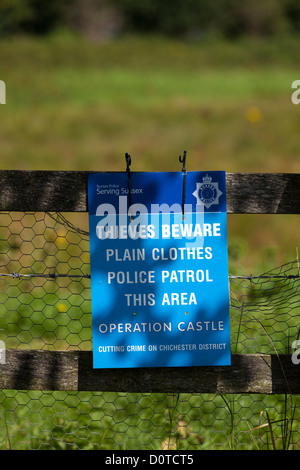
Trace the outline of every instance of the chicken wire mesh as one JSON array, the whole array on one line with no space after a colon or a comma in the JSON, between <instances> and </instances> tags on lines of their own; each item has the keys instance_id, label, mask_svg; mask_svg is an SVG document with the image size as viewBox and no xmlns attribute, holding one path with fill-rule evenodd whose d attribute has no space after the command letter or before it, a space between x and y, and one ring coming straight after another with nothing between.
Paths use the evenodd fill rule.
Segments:
<instances>
[{"instance_id":1,"label":"chicken wire mesh","mask_svg":"<svg viewBox=\"0 0 300 470\"><path fill-rule=\"evenodd\" d=\"M221 395L217 394L88 392L0 390L0 449L104 449L123 450L150 449L155 450L300 448L299 419L299 396L248 394ZM0 214L0 339L7 349L92 350L89 248L88 231L79 227L88 227L87 214L33 213L6 212ZM259 276L230 276L230 313L232 353L293 354L292 342L299 337L300 291L300 261L294 261Z\"/></svg>"}]
</instances>

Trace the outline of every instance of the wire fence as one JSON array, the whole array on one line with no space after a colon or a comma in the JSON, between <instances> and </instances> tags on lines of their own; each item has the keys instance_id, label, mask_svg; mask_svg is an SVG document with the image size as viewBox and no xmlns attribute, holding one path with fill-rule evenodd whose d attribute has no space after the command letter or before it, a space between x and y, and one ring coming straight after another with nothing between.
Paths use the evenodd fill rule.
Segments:
<instances>
[{"instance_id":1,"label":"wire fence","mask_svg":"<svg viewBox=\"0 0 300 470\"><path fill-rule=\"evenodd\" d=\"M300 449L299 412L299 396L293 395L161 393L80 392L25 390L0 390L0 449L150 449L154 450L221 449ZM70 350L90 351L92 346L89 243L88 230L79 228L88 225L87 214L2 212L0 217L0 339L7 349ZM258 276L230 275L230 302L231 348L233 354L293 354L293 341L300 337L300 261L296 260Z\"/></svg>"}]
</instances>

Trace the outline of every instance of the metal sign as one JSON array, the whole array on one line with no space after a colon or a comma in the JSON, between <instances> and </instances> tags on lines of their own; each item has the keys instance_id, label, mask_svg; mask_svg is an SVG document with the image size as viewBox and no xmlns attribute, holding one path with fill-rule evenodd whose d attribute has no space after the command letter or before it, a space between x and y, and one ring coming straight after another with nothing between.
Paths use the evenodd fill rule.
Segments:
<instances>
[{"instance_id":1,"label":"metal sign","mask_svg":"<svg viewBox=\"0 0 300 470\"><path fill-rule=\"evenodd\" d=\"M230 365L229 285L228 278L226 191L225 172L170 172L164 173L131 173L129 186L127 173L117 173L89 174L88 185L91 273L93 352L94 368L166 367L214 365ZM130 206L128 196L130 191Z\"/></svg>"}]
</instances>

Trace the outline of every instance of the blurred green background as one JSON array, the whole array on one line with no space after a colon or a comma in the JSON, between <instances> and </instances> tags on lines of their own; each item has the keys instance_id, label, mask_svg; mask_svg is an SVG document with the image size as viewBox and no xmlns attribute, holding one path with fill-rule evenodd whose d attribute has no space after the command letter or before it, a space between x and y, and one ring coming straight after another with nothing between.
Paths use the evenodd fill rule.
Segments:
<instances>
[{"instance_id":1,"label":"blurred green background","mask_svg":"<svg viewBox=\"0 0 300 470\"><path fill-rule=\"evenodd\" d=\"M300 79L299 60L300 34L300 0L263 0L242 2L238 0L189 0L183 1L141 0L0 0L0 79L6 83L6 105L0 106L0 131L1 169L125 171L125 151L132 155L132 171L181 171L178 156L187 149L187 170L224 170L228 172L298 172L300 148L300 107L291 103L292 81ZM260 272L296 258L299 245L299 216L232 215L227 217L231 271Z\"/></svg>"},{"instance_id":2,"label":"blurred green background","mask_svg":"<svg viewBox=\"0 0 300 470\"><path fill-rule=\"evenodd\" d=\"M300 0L0 0L0 79L6 83L6 105L0 105L0 169L49 170L126 171L125 151L132 155L132 171L182 171L177 157L187 149L187 171L224 170L228 172L299 172L300 138L300 107L291 102L293 80L300 80ZM207 397L160 394L143 397L134 394L53 392L2 391L0 395L1 409L0 448L123 448L140 444L162 447L162 434L171 442L176 432L182 446L190 444L192 448L208 448L211 442L231 448L237 435L237 446L256 448L255 438L245 432L259 424L257 414L267 407L283 435L291 422L287 402L273 397L251 396ZM9 347L23 346L65 348L80 347L89 348L91 339L89 289L76 282L76 287L52 283L46 290L40 280L18 283L13 279L11 285L2 285L3 301L2 332L7 334ZM299 215L228 215L229 268L231 274L260 274L297 258L299 250ZM38 213L29 224L30 215L0 214L2 265L28 267L39 272L42 266L49 268L60 262L59 269L80 269L88 265L88 252L80 250L81 242L87 242L81 235L63 230L55 233L50 223L45 233L40 228L48 219ZM254 305L255 313L265 322L264 308L271 310L277 324L273 331L288 344L291 338L284 326L285 312L275 296L272 304L267 290L259 292L263 297ZM68 214L75 226L87 230L87 214ZM289 311L297 308L296 300L288 304L290 289L286 289L287 320L292 318ZM184 416L177 424L174 399L178 400L178 414ZM299 442L297 419L294 423L296 446ZM238 327L242 342L245 333ZM186 432L181 437L176 428ZM254 327L250 341L257 331Z\"/></svg>"}]
</instances>

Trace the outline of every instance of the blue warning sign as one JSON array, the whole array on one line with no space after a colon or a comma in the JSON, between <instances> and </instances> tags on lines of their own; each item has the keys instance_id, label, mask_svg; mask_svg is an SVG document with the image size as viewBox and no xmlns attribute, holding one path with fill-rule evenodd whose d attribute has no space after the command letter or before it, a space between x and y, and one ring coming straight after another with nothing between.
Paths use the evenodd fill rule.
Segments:
<instances>
[{"instance_id":1,"label":"blue warning sign","mask_svg":"<svg viewBox=\"0 0 300 470\"><path fill-rule=\"evenodd\" d=\"M94 368L164 367L230 365L230 343L226 187L225 172L186 172L184 207L182 207L183 173L179 172L161 173L131 173L131 183L129 188L127 173L95 173L89 175L88 187L92 306L93 358Z\"/></svg>"}]
</instances>

